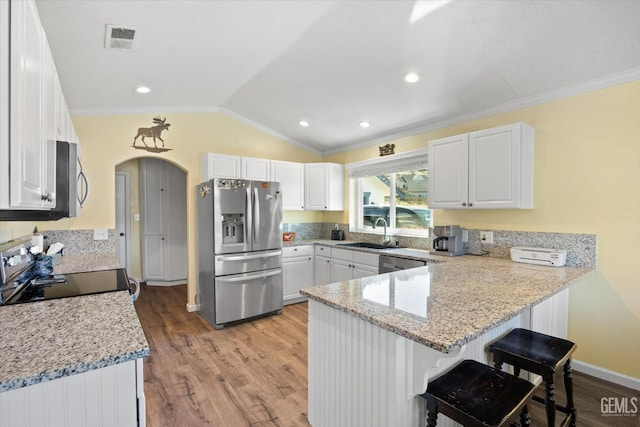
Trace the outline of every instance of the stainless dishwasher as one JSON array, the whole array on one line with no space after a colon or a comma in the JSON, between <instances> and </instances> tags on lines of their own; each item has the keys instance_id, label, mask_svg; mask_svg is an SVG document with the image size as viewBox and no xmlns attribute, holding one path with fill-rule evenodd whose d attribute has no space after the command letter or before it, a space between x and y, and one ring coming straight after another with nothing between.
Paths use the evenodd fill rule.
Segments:
<instances>
[{"instance_id":1,"label":"stainless dishwasher","mask_svg":"<svg viewBox=\"0 0 640 427\"><path fill-rule=\"evenodd\" d=\"M382 255L379 258L379 273L385 273L398 271L408 269L424 266L426 265L426 261L413 260Z\"/></svg>"}]
</instances>

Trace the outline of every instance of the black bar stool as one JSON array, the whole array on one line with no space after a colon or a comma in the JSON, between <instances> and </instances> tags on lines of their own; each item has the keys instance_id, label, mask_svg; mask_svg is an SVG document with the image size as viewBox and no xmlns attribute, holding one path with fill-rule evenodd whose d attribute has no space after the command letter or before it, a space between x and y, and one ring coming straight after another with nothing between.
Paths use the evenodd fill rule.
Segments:
<instances>
[{"instance_id":1,"label":"black bar stool","mask_svg":"<svg viewBox=\"0 0 640 427\"><path fill-rule=\"evenodd\" d=\"M426 399L428 413L427 426L435 427L437 423L437 414L441 413L457 422L469 427L502 426L517 417L519 411L521 426L529 426L530 422L526 404L528 400L535 390L535 386L529 382L497 369L472 360L464 360L449 371L428 384L427 391L420 396Z\"/></svg>"},{"instance_id":2,"label":"black bar stool","mask_svg":"<svg viewBox=\"0 0 640 427\"><path fill-rule=\"evenodd\" d=\"M489 345L487 349L493 354L494 366L499 369L506 363L514 367L514 374L518 376L521 369L541 376L545 384L545 399L534 396L534 400L545 404L546 409L547 423L549 427L555 426L555 416L556 410L566 414L561 425L575 426L577 415L573 400L573 391L571 371L571 356L576 348L576 344L570 341L532 331L526 329L516 328L500 339ZM565 407L555 404L554 378L556 371L561 366L563 366L567 403Z\"/></svg>"}]
</instances>

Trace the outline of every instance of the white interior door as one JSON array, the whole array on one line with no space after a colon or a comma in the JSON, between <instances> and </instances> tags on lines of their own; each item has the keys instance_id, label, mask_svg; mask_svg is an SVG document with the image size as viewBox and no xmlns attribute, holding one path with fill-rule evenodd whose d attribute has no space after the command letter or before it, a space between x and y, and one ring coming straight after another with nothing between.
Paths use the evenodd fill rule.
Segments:
<instances>
[{"instance_id":1,"label":"white interior door","mask_svg":"<svg viewBox=\"0 0 640 427\"><path fill-rule=\"evenodd\" d=\"M130 178L128 173L120 172L116 172L115 177L116 225L115 229L116 239L116 249L119 265L126 268L128 272L131 271L130 228Z\"/></svg>"}]
</instances>

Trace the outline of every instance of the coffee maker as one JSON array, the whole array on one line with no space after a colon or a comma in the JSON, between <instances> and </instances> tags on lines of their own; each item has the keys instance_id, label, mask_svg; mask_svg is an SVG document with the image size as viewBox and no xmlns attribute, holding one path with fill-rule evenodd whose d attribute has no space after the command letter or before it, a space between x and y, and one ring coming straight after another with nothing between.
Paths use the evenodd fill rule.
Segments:
<instances>
[{"instance_id":1,"label":"coffee maker","mask_svg":"<svg viewBox=\"0 0 640 427\"><path fill-rule=\"evenodd\" d=\"M456 256L463 255L464 251L462 239L462 227L455 225L450 225L446 226L433 226L433 234L436 236L433 241L433 249L430 254L449 256Z\"/></svg>"}]
</instances>

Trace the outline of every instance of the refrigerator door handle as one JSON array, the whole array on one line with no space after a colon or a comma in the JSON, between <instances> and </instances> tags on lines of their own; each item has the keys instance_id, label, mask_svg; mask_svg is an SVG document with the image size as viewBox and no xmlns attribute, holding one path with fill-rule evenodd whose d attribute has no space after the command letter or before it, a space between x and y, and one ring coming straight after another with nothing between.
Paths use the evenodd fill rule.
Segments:
<instances>
[{"instance_id":1,"label":"refrigerator door handle","mask_svg":"<svg viewBox=\"0 0 640 427\"><path fill-rule=\"evenodd\" d=\"M258 189L254 187L253 190L253 196L254 220L253 224L254 238L254 242L258 243L258 238L260 231L260 205L259 200Z\"/></svg>"},{"instance_id":2,"label":"refrigerator door handle","mask_svg":"<svg viewBox=\"0 0 640 427\"><path fill-rule=\"evenodd\" d=\"M229 255L217 256L217 261L238 261L255 259L273 257L281 255L281 250L270 252L263 252L255 254L247 255Z\"/></svg>"},{"instance_id":3,"label":"refrigerator door handle","mask_svg":"<svg viewBox=\"0 0 640 427\"><path fill-rule=\"evenodd\" d=\"M282 273L282 269L278 269L272 270L266 272L262 272L254 274L244 274L240 277L232 276L234 277L216 277L215 280L221 283L237 282L244 281L252 280L274 276Z\"/></svg>"},{"instance_id":4,"label":"refrigerator door handle","mask_svg":"<svg viewBox=\"0 0 640 427\"><path fill-rule=\"evenodd\" d=\"M248 239L252 234L252 220L251 195L250 188L246 188L245 201L245 216L244 239L244 243L246 246L249 242Z\"/></svg>"}]
</instances>

